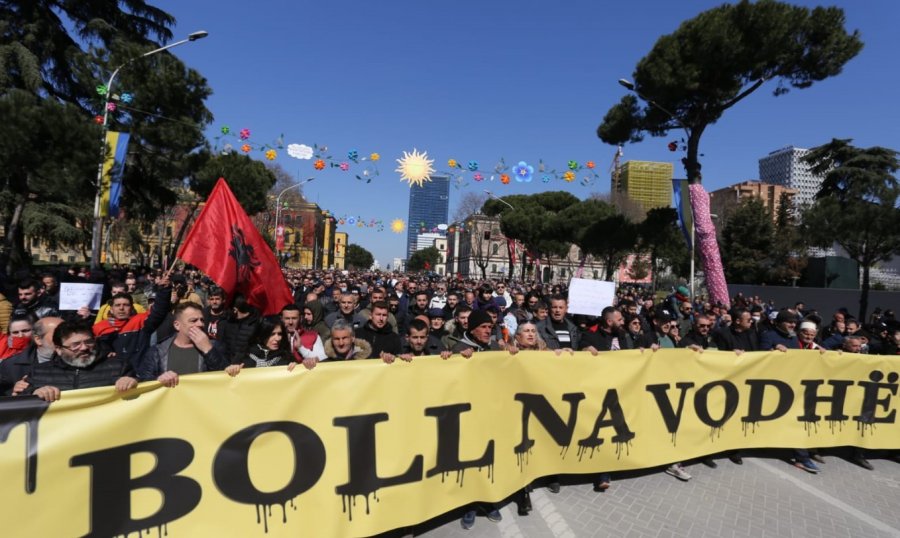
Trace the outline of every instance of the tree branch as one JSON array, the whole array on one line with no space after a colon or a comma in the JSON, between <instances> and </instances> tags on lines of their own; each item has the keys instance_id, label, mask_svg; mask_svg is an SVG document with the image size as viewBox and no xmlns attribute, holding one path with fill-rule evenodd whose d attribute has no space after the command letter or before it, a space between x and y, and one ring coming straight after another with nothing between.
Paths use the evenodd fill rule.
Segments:
<instances>
[{"instance_id":1,"label":"tree branch","mask_svg":"<svg viewBox=\"0 0 900 538\"><path fill-rule=\"evenodd\" d=\"M722 111L726 110L753 92L761 86L766 80L765 78L760 78L751 86L742 92L734 98L723 105L720 109Z\"/></svg>"}]
</instances>

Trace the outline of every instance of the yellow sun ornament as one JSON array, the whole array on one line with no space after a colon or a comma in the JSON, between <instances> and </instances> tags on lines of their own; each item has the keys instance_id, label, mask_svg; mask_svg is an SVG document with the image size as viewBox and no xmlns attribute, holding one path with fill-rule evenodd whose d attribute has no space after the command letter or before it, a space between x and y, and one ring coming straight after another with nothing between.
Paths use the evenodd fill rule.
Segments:
<instances>
[{"instance_id":1,"label":"yellow sun ornament","mask_svg":"<svg viewBox=\"0 0 900 538\"><path fill-rule=\"evenodd\" d=\"M391 231L395 233L400 234L405 231L405 222L399 218L392 221L390 227L391 225Z\"/></svg>"},{"instance_id":2,"label":"yellow sun ornament","mask_svg":"<svg viewBox=\"0 0 900 538\"><path fill-rule=\"evenodd\" d=\"M425 181L430 181L430 175L435 171L431 166L434 161L428 159L427 152L419 153L415 148L412 153L404 152L403 158L397 160L399 166L395 171L401 174L401 181L407 181L411 187L414 183L421 187Z\"/></svg>"},{"instance_id":3,"label":"yellow sun ornament","mask_svg":"<svg viewBox=\"0 0 900 538\"><path fill-rule=\"evenodd\" d=\"M574 172L570 171L566 171L563 175L563 179L568 182L572 182L575 178L575 176Z\"/></svg>"}]
</instances>

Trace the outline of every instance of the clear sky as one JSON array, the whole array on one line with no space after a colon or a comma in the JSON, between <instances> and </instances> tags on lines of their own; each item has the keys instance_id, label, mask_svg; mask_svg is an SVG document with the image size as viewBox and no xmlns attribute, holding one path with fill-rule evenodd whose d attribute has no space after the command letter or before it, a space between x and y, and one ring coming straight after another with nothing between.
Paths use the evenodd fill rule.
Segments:
<instances>
[{"instance_id":1,"label":"clear sky","mask_svg":"<svg viewBox=\"0 0 900 538\"><path fill-rule=\"evenodd\" d=\"M723 2L710 0L657 1L510 1L460 0L452 2L394 1L310 1L150 0L177 18L176 39L203 28L210 37L175 49L174 53L206 77L214 93L207 103L216 118L207 135L213 139L226 124L234 131L249 127L254 143L274 142L283 133L285 143L327 145L336 159L354 149L362 155L379 152L379 176L368 185L335 168L316 173L311 161L294 159L281 151L276 161L300 178L317 177L303 189L307 197L336 215L384 221L384 230L342 226L353 242L370 250L383 266L404 254L405 234L392 234L388 225L395 218L407 219L409 188L394 170L404 151L426 151L438 170L447 170L447 159L475 160L488 171L503 157L510 166L521 160L536 165L540 158L551 168L565 167L567 160L594 161L604 179L590 186L558 181L503 185L489 180L451 188L451 216L462 194L487 189L499 195L566 189L580 197L609 190L608 171L615 149L596 138L595 130L605 113L625 92L616 79L628 77L659 36L672 32L683 21ZM900 148L900 120L898 60L900 49L900 2L894 0L838 1L824 4L844 7L848 29L859 29L866 47L838 76L776 98L772 81L729 111L704 134L701 147L705 186L711 190L758 176L758 158L787 145L812 147L836 138L853 138L858 145ZM674 135L624 146L624 160L672 161L681 177L680 155L665 148ZM795 3L812 6L819 3L804 0Z\"/></svg>"}]
</instances>

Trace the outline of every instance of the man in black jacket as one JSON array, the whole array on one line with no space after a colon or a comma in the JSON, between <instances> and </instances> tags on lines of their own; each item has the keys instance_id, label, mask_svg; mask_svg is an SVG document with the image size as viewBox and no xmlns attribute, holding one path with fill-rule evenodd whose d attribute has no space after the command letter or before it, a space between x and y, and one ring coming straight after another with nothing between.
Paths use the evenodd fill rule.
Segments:
<instances>
[{"instance_id":1,"label":"man in black jacket","mask_svg":"<svg viewBox=\"0 0 900 538\"><path fill-rule=\"evenodd\" d=\"M721 327L711 335L717 349L724 351L759 351L760 347L758 334L754 327L754 321L751 312L744 308L736 308L732 310L733 321L731 325L726 327Z\"/></svg>"},{"instance_id":2,"label":"man in black jacket","mask_svg":"<svg viewBox=\"0 0 900 538\"><path fill-rule=\"evenodd\" d=\"M610 306L603 309L598 327L596 331L585 331L581 334L580 349L596 354L599 351L611 351L627 349L631 347L630 343L623 330L624 319L622 313Z\"/></svg>"},{"instance_id":3,"label":"man in black jacket","mask_svg":"<svg viewBox=\"0 0 900 538\"><path fill-rule=\"evenodd\" d=\"M49 402L59 400L61 391L114 385L117 391L124 392L137 386L138 382L128 361L114 355L107 339L96 340L93 334L91 324L84 321L61 322L54 331L53 340L56 352L50 361L35 366L30 377L31 385L23 394L31 394Z\"/></svg>"},{"instance_id":4,"label":"man in black jacket","mask_svg":"<svg viewBox=\"0 0 900 538\"><path fill-rule=\"evenodd\" d=\"M53 343L53 334L56 328L63 320L57 317L47 316L34 323L32 334L32 343L23 351L0 362L0 396L15 396L23 392L29 385L29 377L35 365L50 361L54 357L55 347Z\"/></svg>"},{"instance_id":5,"label":"man in black jacket","mask_svg":"<svg viewBox=\"0 0 900 538\"><path fill-rule=\"evenodd\" d=\"M371 317L358 332L357 336L372 345L372 358L381 358L390 363L394 356L401 354L401 337L393 331L388 321L388 304L384 302L377 302L372 305Z\"/></svg>"},{"instance_id":6,"label":"man in black jacket","mask_svg":"<svg viewBox=\"0 0 900 538\"><path fill-rule=\"evenodd\" d=\"M705 314L696 314L694 318L691 330L678 342L678 347L691 349L695 351L701 351L709 348L711 343L710 334L713 324L713 320L712 316Z\"/></svg>"}]
</instances>

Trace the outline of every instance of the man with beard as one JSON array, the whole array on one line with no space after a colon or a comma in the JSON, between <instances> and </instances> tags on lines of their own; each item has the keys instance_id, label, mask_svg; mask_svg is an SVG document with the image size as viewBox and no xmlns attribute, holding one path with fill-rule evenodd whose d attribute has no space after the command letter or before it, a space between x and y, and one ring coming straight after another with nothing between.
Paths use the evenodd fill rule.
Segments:
<instances>
[{"instance_id":1,"label":"man with beard","mask_svg":"<svg viewBox=\"0 0 900 538\"><path fill-rule=\"evenodd\" d=\"M286 332L285 337L288 343L291 354L296 362L301 362L309 369L313 368L317 362L325 358L325 353L323 342L316 330L301 323L301 311L295 304L288 304L282 310L280 316Z\"/></svg>"},{"instance_id":2,"label":"man with beard","mask_svg":"<svg viewBox=\"0 0 900 538\"><path fill-rule=\"evenodd\" d=\"M712 334L712 338L716 345L717 349L724 351L734 351L738 352L751 351L756 351L760 350L758 334L754 327L754 321L751 312L745 308L737 307L732 310L733 323L729 326L725 327L721 327Z\"/></svg>"},{"instance_id":3,"label":"man with beard","mask_svg":"<svg viewBox=\"0 0 900 538\"><path fill-rule=\"evenodd\" d=\"M89 322L79 321L61 322L56 328L53 335L55 352L50 361L35 366L30 377L31 385L22 393L36 396L48 402L59 400L61 391L114 385L117 391L124 392L137 386L138 382L128 361L114 355L107 339L96 340Z\"/></svg>"},{"instance_id":4,"label":"man with beard","mask_svg":"<svg viewBox=\"0 0 900 538\"><path fill-rule=\"evenodd\" d=\"M472 313L472 309L463 303L456 308L456 317L449 322L445 323L445 328L446 334L442 340L446 348L452 349L456 343L462 339L464 334L468 329L468 323L469 317Z\"/></svg>"},{"instance_id":5,"label":"man with beard","mask_svg":"<svg viewBox=\"0 0 900 538\"><path fill-rule=\"evenodd\" d=\"M403 346L399 358L405 361L410 361L413 357L420 356L435 356L439 355L444 359L450 358L451 352L444 347L440 340L433 335L429 333L429 327L422 319L413 319L409 325L409 332L403 343Z\"/></svg>"},{"instance_id":6,"label":"man with beard","mask_svg":"<svg viewBox=\"0 0 900 538\"><path fill-rule=\"evenodd\" d=\"M20 353L0 362L0 396L15 396L23 392L30 385L29 376L34 366L48 362L53 358L55 347L53 343L53 334L56 328L63 320L57 317L47 316L34 323L31 336L32 344Z\"/></svg>"},{"instance_id":7,"label":"man with beard","mask_svg":"<svg viewBox=\"0 0 900 538\"><path fill-rule=\"evenodd\" d=\"M42 294L43 290L42 286L36 281L31 279L22 280L18 285L18 297L19 301L12 313L12 317L24 317L30 314L38 319L48 316L57 316L60 314L50 305L46 304L45 300Z\"/></svg>"},{"instance_id":8,"label":"man with beard","mask_svg":"<svg viewBox=\"0 0 900 538\"><path fill-rule=\"evenodd\" d=\"M581 350L588 351L595 355L598 351L614 351L630 348L630 343L623 330L624 324L624 319L622 314L618 310L610 306L603 309L601 316L600 323L597 331L584 331L581 337Z\"/></svg>"}]
</instances>

